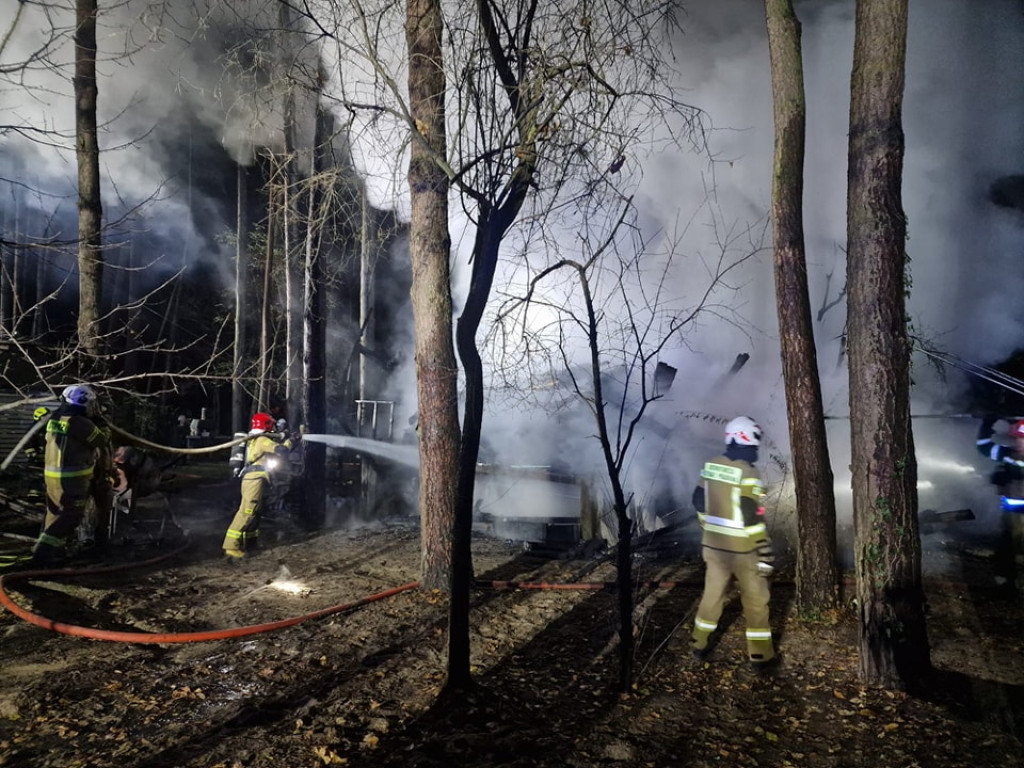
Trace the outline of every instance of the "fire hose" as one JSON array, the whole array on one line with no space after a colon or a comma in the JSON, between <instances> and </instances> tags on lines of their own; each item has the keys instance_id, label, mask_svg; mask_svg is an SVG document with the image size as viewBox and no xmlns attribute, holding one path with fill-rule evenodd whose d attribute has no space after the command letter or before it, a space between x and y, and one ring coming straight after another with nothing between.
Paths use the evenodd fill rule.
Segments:
<instances>
[{"instance_id":1,"label":"fire hose","mask_svg":"<svg viewBox=\"0 0 1024 768\"><path fill-rule=\"evenodd\" d=\"M111 433L123 438L125 442L136 446L163 452L185 455L196 455L212 453L228 449L252 439L252 435L246 435L221 444L195 448L185 448L165 446L134 435L112 424L108 424ZM49 414L32 426L12 449L0 466L0 471L5 470L13 460L24 448L36 433L43 429L49 419Z\"/></svg>"},{"instance_id":2,"label":"fire hose","mask_svg":"<svg viewBox=\"0 0 1024 768\"><path fill-rule=\"evenodd\" d=\"M189 546L187 541L182 547L153 559L132 564L83 569L23 571L0 576L0 603L9 611L25 621L59 633L86 638L126 643L153 644L168 644L212 641L246 636L281 629L326 616L349 611L362 606L418 587L419 582L413 582L366 596L354 601L335 605L309 613L273 622L226 629L187 632L157 633L106 630L59 622L28 610L17 604L6 591L5 585L32 579L87 575L112 572L156 564L178 554Z\"/></svg>"},{"instance_id":3,"label":"fire hose","mask_svg":"<svg viewBox=\"0 0 1024 768\"><path fill-rule=\"evenodd\" d=\"M246 435L221 444L196 448L185 448L166 446L152 442L131 434L124 430L112 424L108 424L112 434L122 437L127 443L140 447L170 453L185 455L198 455L218 452L253 439L254 435ZM276 433L269 436L281 436Z\"/></svg>"}]
</instances>

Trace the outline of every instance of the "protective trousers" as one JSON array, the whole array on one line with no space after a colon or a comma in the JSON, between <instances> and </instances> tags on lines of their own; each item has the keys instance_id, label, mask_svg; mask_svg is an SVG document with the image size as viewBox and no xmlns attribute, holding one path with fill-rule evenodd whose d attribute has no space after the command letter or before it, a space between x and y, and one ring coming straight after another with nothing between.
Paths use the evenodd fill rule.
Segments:
<instances>
[{"instance_id":1,"label":"protective trousers","mask_svg":"<svg viewBox=\"0 0 1024 768\"><path fill-rule=\"evenodd\" d=\"M45 477L46 497L46 512L42 531L33 551L33 560L38 564L47 564L63 553L68 536L74 531L84 518L90 495L91 478L63 478Z\"/></svg>"},{"instance_id":2,"label":"protective trousers","mask_svg":"<svg viewBox=\"0 0 1024 768\"><path fill-rule=\"evenodd\" d=\"M768 580L757 572L758 557L757 551L748 553L733 553L705 547L701 551L706 567L704 591L696 616L692 636L694 650L703 650L707 648L710 635L717 629L732 576L736 577L746 626L746 641L749 660L753 662L765 662L771 660L775 654L771 633L769 611L770 591Z\"/></svg>"},{"instance_id":3,"label":"protective trousers","mask_svg":"<svg viewBox=\"0 0 1024 768\"><path fill-rule=\"evenodd\" d=\"M266 489L267 481L264 476L243 476L241 483L241 503L227 530L222 546L225 551L245 551L249 549L253 549L258 542L259 528L259 518Z\"/></svg>"}]
</instances>

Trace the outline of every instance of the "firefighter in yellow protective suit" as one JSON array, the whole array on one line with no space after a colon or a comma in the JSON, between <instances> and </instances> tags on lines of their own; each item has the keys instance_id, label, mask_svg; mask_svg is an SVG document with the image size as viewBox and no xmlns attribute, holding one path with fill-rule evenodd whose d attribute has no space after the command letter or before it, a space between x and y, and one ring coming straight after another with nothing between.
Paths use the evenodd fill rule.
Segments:
<instances>
[{"instance_id":1,"label":"firefighter in yellow protective suit","mask_svg":"<svg viewBox=\"0 0 1024 768\"><path fill-rule=\"evenodd\" d=\"M65 388L61 396L61 405L48 421L46 428L44 467L46 494L46 512L42 531L33 549L32 566L46 567L54 564L64 555L68 538L82 522L91 503L101 503L109 497L110 479L105 473L103 457L109 455L110 433L97 416L98 405L95 392L88 385L75 385Z\"/></svg>"},{"instance_id":2,"label":"firefighter in yellow protective suit","mask_svg":"<svg viewBox=\"0 0 1024 768\"><path fill-rule=\"evenodd\" d=\"M726 449L724 454L706 462L701 473L702 483L694 490L693 499L702 530L702 554L706 567L704 592L696 614L692 636L692 653L699 661L708 657L710 636L717 629L731 580L735 577L739 589L746 628L747 657L756 671L767 670L776 660L769 618L770 589L768 579L773 571L774 556L765 524L763 504L765 493L759 471L754 467L763 431L750 417L742 416L729 421L725 430Z\"/></svg>"},{"instance_id":3,"label":"firefighter in yellow protective suit","mask_svg":"<svg viewBox=\"0 0 1024 768\"><path fill-rule=\"evenodd\" d=\"M227 530L222 546L226 557L232 560L241 560L258 545L260 516L265 493L272 480L273 463L285 461L292 446L289 440L279 441L269 435L275 424L273 417L266 413L257 413L252 417L250 435L254 437L246 444L244 464L240 472L241 480L241 502Z\"/></svg>"}]
</instances>

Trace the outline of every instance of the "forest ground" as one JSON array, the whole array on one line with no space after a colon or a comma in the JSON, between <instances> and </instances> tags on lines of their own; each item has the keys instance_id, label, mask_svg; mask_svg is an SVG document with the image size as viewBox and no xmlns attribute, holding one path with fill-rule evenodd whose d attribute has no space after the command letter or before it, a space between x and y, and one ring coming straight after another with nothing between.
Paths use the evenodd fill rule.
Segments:
<instances>
[{"instance_id":1,"label":"forest ground","mask_svg":"<svg viewBox=\"0 0 1024 768\"><path fill-rule=\"evenodd\" d=\"M189 476L185 467L176 491L158 498L131 541L115 541L103 564L118 569L3 583L17 604L53 621L120 632L183 633L261 625L323 611L325 615L280 628L224 639L159 644L92 639L35 625L3 609L0 617L0 766L75 768L264 768L426 766L637 766L806 766L810 768L982 768L1024 766L1024 610L993 588L986 542L942 542L943 573L926 578L933 676L913 695L865 687L857 677L856 618L849 609L810 623L794 616L792 576L784 570L772 587L772 617L782 661L772 676L756 676L744 662L743 622L735 600L726 611L721 638L707 662L690 659L687 637L702 585L698 553L670 545L640 552L635 560L639 587L635 687L627 694L617 693L616 604L612 564L602 557L541 557L522 546L481 534L473 539L472 663L477 690L458 701L439 698L446 662L446 596L413 587L379 599L379 593L416 582L420 573L419 539L415 519L382 520L310 534L284 522L265 525L265 545L257 556L236 566L222 560L218 546L236 501L234 484ZM151 541L165 499L178 527ZM23 518L0 512L0 529L11 532Z\"/></svg>"}]
</instances>

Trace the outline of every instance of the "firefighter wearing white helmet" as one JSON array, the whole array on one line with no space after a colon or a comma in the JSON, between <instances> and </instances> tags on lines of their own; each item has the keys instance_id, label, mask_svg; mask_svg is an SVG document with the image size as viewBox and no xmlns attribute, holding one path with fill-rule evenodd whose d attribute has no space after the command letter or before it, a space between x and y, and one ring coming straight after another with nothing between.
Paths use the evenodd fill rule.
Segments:
<instances>
[{"instance_id":1,"label":"firefighter wearing white helmet","mask_svg":"<svg viewBox=\"0 0 1024 768\"><path fill-rule=\"evenodd\" d=\"M702 554L706 569L703 595L696 614L692 636L692 651L695 658L702 660L707 657L712 633L717 629L731 580L735 578L739 589L746 627L746 643L748 658L756 671L767 669L776 659L769 618L770 588L768 578L773 571L774 556L764 520L765 491L759 471L755 466L762 437L761 427L750 417L740 416L729 421L725 429L726 452L706 462L701 472L701 483L694 489L693 500L702 530Z\"/></svg>"},{"instance_id":2,"label":"firefighter wearing white helmet","mask_svg":"<svg viewBox=\"0 0 1024 768\"><path fill-rule=\"evenodd\" d=\"M61 394L61 405L47 422L44 459L44 473L46 492L46 512L42 531L33 550L33 566L44 567L54 564L64 553L69 535L75 531L84 519L90 500L100 501L109 491L109 480L104 470L104 456L109 456L110 432L96 419L97 399L94 390L86 384L67 386Z\"/></svg>"}]
</instances>

